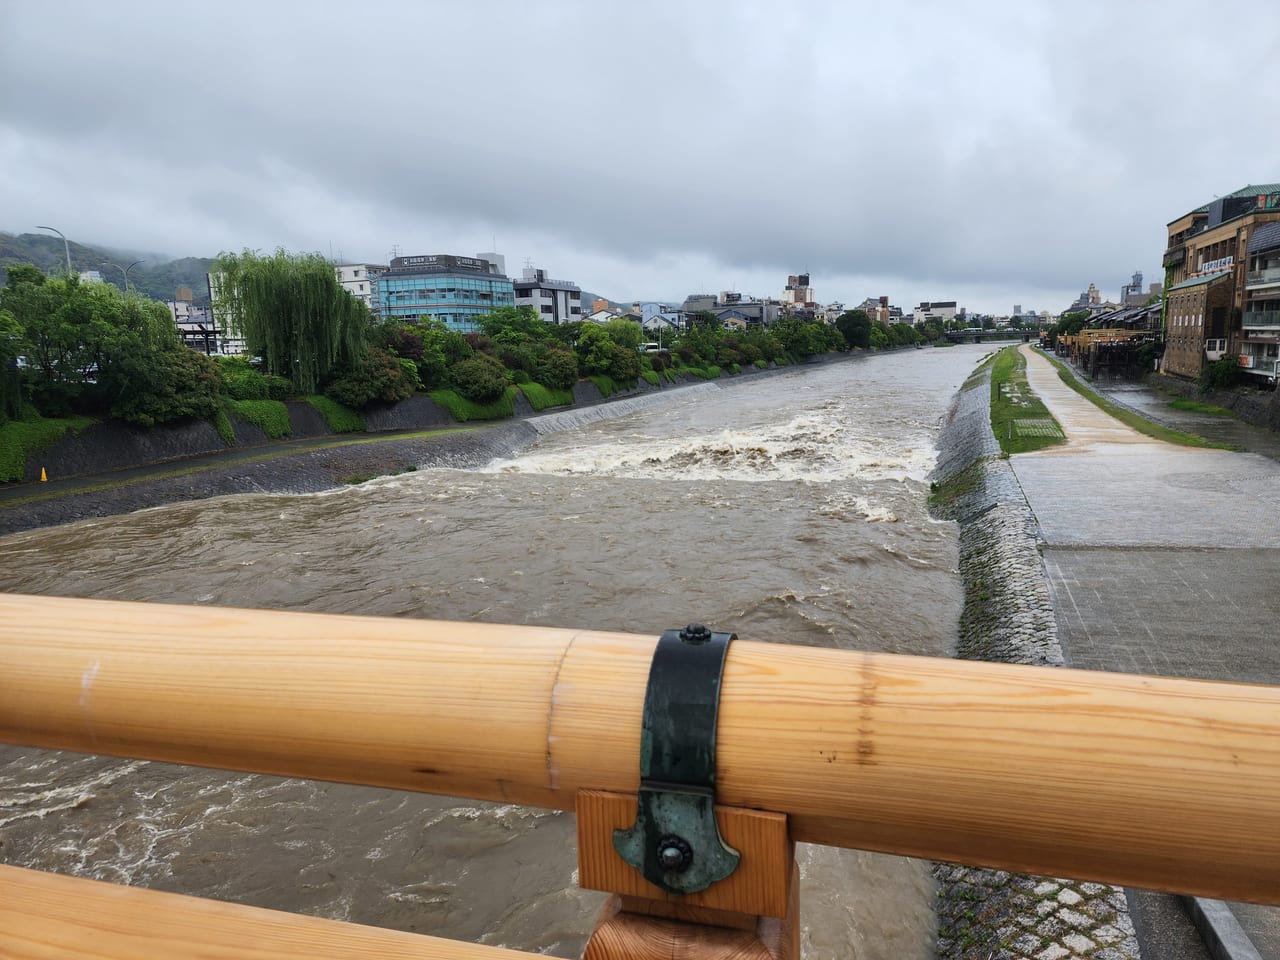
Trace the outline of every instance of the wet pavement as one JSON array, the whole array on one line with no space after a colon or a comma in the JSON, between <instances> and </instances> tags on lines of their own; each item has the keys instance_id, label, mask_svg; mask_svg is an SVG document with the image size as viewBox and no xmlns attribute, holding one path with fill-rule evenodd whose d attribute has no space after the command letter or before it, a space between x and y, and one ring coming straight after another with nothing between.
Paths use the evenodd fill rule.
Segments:
<instances>
[{"instance_id":1,"label":"wet pavement","mask_svg":"<svg viewBox=\"0 0 1280 960\"><path fill-rule=\"evenodd\" d=\"M1280 464L1264 455L1180 447L1151 439L1115 421L1061 381L1054 366L1041 354L1026 346L1028 384L1058 420L1069 440L1065 445L1011 457L1011 464L1036 517L1062 645L1070 667L1280 685L1280 650L1274 626L1280 619L1280 521ZM1164 424L1219 441L1233 432L1240 438L1257 429L1171 409L1154 394L1133 390L1126 398L1127 406L1171 411ZM1235 914L1263 958L1280 958L1280 909L1248 906ZM1173 946L1160 957L1196 956L1193 946ZM1280 448L1272 435L1251 440L1250 449ZM1169 909L1156 895L1142 894L1155 909Z\"/></svg>"},{"instance_id":2,"label":"wet pavement","mask_svg":"<svg viewBox=\"0 0 1280 960\"><path fill-rule=\"evenodd\" d=\"M1227 445L1242 451L1259 454L1280 461L1280 434L1266 428L1252 425L1235 417L1186 411L1169 406L1178 397L1138 381L1118 379L1096 379L1088 385L1112 402L1131 410L1160 425L1202 437L1214 443Z\"/></svg>"}]
</instances>

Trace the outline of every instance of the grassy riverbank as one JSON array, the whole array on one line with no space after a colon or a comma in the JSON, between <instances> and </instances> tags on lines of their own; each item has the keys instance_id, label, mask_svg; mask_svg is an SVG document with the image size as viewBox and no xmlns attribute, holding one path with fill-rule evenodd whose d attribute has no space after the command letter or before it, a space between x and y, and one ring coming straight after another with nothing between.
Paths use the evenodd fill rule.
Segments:
<instances>
[{"instance_id":1,"label":"grassy riverbank","mask_svg":"<svg viewBox=\"0 0 1280 960\"><path fill-rule=\"evenodd\" d=\"M991 398L990 413L992 429L1004 455L1030 452L1065 442L1065 437L1059 425L1045 406L1031 390L1027 382L1025 357L1014 347L1006 347L996 355L991 367Z\"/></svg>"}]
</instances>

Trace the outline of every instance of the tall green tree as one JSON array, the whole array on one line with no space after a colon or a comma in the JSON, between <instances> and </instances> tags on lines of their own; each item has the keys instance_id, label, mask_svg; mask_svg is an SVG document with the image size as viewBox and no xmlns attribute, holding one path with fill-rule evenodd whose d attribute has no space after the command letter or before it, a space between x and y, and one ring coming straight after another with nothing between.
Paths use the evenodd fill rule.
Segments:
<instances>
[{"instance_id":1,"label":"tall green tree","mask_svg":"<svg viewBox=\"0 0 1280 960\"><path fill-rule=\"evenodd\" d=\"M856 309L842 314L836 319L836 327L844 337L850 347L865 349L870 348L872 322L865 310Z\"/></svg>"},{"instance_id":2,"label":"tall green tree","mask_svg":"<svg viewBox=\"0 0 1280 960\"><path fill-rule=\"evenodd\" d=\"M313 394L333 370L350 369L363 357L371 314L363 303L341 287L331 263L318 254L293 254L279 248L272 257L245 250L241 255L222 253L216 261L217 277L214 284L215 312L232 332L244 337L249 352L264 357L270 373L287 378L299 394Z\"/></svg>"},{"instance_id":3,"label":"tall green tree","mask_svg":"<svg viewBox=\"0 0 1280 960\"><path fill-rule=\"evenodd\" d=\"M23 332L12 312L4 309L0 309L0 425L20 417L23 398L18 360L22 356L23 344Z\"/></svg>"}]
</instances>

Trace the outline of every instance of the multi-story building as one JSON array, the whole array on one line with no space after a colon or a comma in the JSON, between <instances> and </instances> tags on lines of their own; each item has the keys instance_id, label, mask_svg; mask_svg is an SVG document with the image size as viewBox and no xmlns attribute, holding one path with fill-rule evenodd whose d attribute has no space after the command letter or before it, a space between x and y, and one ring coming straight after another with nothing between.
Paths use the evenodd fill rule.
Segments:
<instances>
[{"instance_id":1,"label":"multi-story building","mask_svg":"<svg viewBox=\"0 0 1280 960\"><path fill-rule=\"evenodd\" d=\"M1247 374L1274 383L1280 373L1280 222L1271 222L1258 227L1248 240L1242 329L1239 346L1240 364Z\"/></svg>"},{"instance_id":2,"label":"multi-story building","mask_svg":"<svg viewBox=\"0 0 1280 960\"><path fill-rule=\"evenodd\" d=\"M573 282L548 279L544 270L526 266L522 278L513 282L515 302L516 306L530 306L548 323L560 324L582 320L582 290Z\"/></svg>"},{"instance_id":3,"label":"multi-story building","mask_svg":"<svg viewBox=\"0 0 1280 960\"><path fill-rule=\"evenodd\" d=\"M819 306L813 289L810 285L810 277L808 273L789 276L781 298L782 309L785 314L794 316L798 315L812 317Z\"/></svg>"},{"instance_id":4,"label":"multi-story building","mask_svg":"<svg viewBox=\"0 0 1280 960\"><path fill-rule=\"evenodd\" d=\"M685 327L690 326L694 314L706 312L713 314L722 325L739 329L771 326L779 317L783 306L778 301L757 299L734 291L724 291L718 296L710 294L693 294L686 297L679 311Z\"/></svg>"},{"instance_id":5,"label":"multi-story building","mask_svg":"<svg viewBox=\"0 0 1280 960\"><path fill-rule=\"evenodd\" d=\"M1163 363L1164 372L1184 377L1197 377L1204 364L1227 353L1243 354L1246 339L1242 324L1246 289L1246 269L1250 238L1262 225L1280 221L1280 184L1249 185L1191 211L1167 224L1168 242L1163 261L1166 272L1166 347Z\"/></svg>"},{"instance_id":6,"label":"multi-story building","mask_svg":"<svg viewBox=\"0 0 1280 960\"><path fill-rule=\"evenodd\" d=\"M479 257L461 257L450 255L419 255L393 258L387 270L376 278L376 296L379 314L384 318L396 317L410 319L426 316L443 321L449 328L463 333L480 332L480 320L496 308L515 305L514 286L503 272L501 262Z\"/></svg>"},{"instance_id":7,"label":"multi-story building","mask_svg":"<svg viewBox=\"0 0 1280 960\"><path fill-rule=\"evenodd\" d=\"M912 321L915 325L930 320L938 320L944 323L956 319L958 315L964 315L964 310L957 311L957 301L943 301L939 302L922 302L913 310Z\"/></svg>"},{"instance_id":8,"label":"multi-story building","mask_svg":"<svg viewBox=\"0 0 1280 960\"><path fill-rule=\"evenodd\" d=\"M372 312L377 313L379 306L376 290L376 279L389 268L385 265L363 263L335 264L335 273L342 287L366 304Z\"/></svg>"}]
</instances>

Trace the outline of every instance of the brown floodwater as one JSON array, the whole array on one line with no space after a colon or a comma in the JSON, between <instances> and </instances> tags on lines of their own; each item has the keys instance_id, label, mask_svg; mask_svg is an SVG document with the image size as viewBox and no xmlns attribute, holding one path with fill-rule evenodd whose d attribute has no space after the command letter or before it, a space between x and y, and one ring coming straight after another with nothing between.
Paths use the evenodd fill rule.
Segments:
<instances>
[{"instance_id":1,"label":"brown floodwater","mask_svg":"<svg viewBox=\"0 0 1280 960\"><path fill-rule=\"evenodd\" d=\"M926 501L935 440L951 397L983 352L978 346L900 352L749 381L650 395L641 404L551 414L538 420L537 444L479 469L427 469L316 495L244 495L182 504L0 538L0 589L10 592L619 630L654 634L695 619L750 639L935 656L951 655L962 597L956 566L956 529L928 518ZM576 888L573 816L521 806L0 746L0 862L568 957L579 956L603 896ZM876 854L801 846L803 943L806 957L925 958L934 954L933 884L925 862Z\"/></svg>"}]
</instances>

